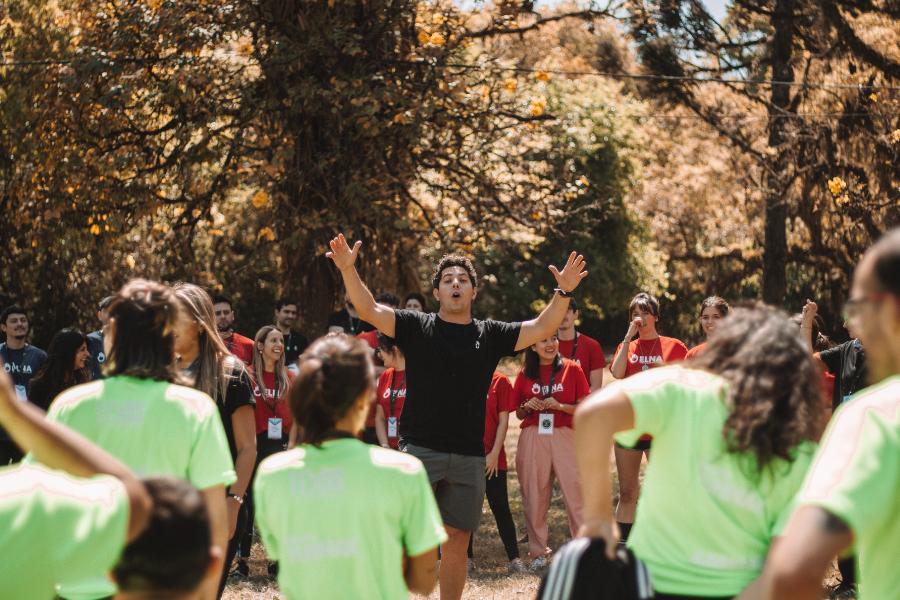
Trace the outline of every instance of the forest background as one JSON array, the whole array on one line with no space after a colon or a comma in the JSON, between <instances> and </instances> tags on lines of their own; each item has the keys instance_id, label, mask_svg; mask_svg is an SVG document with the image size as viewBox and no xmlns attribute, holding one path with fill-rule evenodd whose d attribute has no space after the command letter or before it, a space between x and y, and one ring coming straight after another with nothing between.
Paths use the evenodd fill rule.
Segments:
<instances>
[{"instance_id":1,"label":"forest background","mask_svg":"<svg viewBox=\"0 0 900 600\"><path fill-rule=\"evenodd\" d=\"M503 319L529 318L552 293L551 263L561 264L571 248L586 254L591 274L579 291L585 330L600 338L609 352L627 329L626 304L636 291L650 290L663 300L662 333L698 341L697 304L713 292L732 301L759 297L796 312L807 297L818 300L829 331L844 338L839 309L847 297L852 268L867 245L900 220L900 10L891 0L734 0L718 21L699 0L607 0L536 7L529 1L466 2L395 0L8 0L0 4L0 221L5 249L0 267L0 305L23 304L32 316L35 343L42 346L63 325L94 329L96 302L133 276L193 281L233 297L240 330L249 335L270 320L276 297L297 298L306 335L316 336L342 300L339 276L324 256L327 240L339 231L364 242L360 271L374 290L430 292L430 267L444 252L463 251L474 257L483 281L475 312Z\"/></svg>"}]
</instances>

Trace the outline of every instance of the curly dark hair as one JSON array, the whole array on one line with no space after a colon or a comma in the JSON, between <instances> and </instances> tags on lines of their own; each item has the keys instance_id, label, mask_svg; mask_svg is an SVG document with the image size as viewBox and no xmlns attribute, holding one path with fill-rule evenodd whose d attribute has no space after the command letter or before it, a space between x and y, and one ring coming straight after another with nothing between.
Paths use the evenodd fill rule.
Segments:
<instances>
[{"instance_id":1,"label":"curly dark hair","mask_svg":"<svg viewBox=\"0 0 900 600\"><path fill-rule=\"evenodd\" d=\"M448 268L453 267L461 267L466 271L471 281L473 288L477 288L478 282L476 271L472 262L469 258L462 255L454 254L447 254L442 257L436 266L432 278L433 289L438 289L443 271Z\"/></svg>"},{"instance_id":2,"label":"curly dark hair","mask_svg":"<svg viewBox=\"0 0 900 600\"><path fill-rule=\"evenodd\" d=\"M821 377L797 329L782 311L760 303L734 308L721 324L701 355L693 362L692 367L715 373L727 381L729 414L722 430L729 453L752 453L756 459L756 466L760 474L775 459L793 460L793 450L803 441L818 439L821 427Z\"/></svg>"}]
</instances>

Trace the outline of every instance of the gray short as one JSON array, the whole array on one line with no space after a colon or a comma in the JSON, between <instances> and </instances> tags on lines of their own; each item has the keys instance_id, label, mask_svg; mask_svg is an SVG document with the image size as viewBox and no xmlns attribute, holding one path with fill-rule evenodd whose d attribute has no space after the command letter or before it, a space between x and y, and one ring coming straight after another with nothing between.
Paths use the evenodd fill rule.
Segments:
<instances>
[{"instance_id":1,"label":"gray short","mask_svg":"<svg viewBox=\"0 0 900 600\"><path fill-rule=\"evenodd\" d=\"M406 444L403 450L422 461L425 467L437 501L444 524L464 531L475 531L479 525L485 491L485 457L480 457L441 452L410 444Z\"/></svg>"}]
</instances>

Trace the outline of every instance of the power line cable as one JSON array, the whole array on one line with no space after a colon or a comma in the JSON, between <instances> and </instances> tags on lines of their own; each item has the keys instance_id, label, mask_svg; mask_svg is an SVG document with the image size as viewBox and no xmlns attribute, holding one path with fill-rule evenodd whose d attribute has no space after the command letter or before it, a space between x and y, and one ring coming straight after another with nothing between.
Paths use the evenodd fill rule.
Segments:
<instances>
[{"instance_id":1,"label":"power line cable","mask_svg":"<svg viewBox=\"0 0 900 600\"><path fill-rule=\"evenodd\" d=\"M601 77L615 79L701 83L706 84L713 83L734 85L785 86L813 89L845 89L869 91L883 90L888 91L899 91L900 86L876 84L834 82L783 81L777 80L725 78L718 77L672 76L653 74L617 72L583 71L573 70L477 64L457 62L441 64L429 61L401 60L384 60L388 64L398 64L445 69L453 69L510 72L534 74L543 73L571 77ZM208 60L217 58L234 57L249 58L246 54L227 51L204 57L174 54L164 57L102 57L109 62L149 63L170 61L182 59L188 65L200 59ZM82 57L54 58L14 60L6 59L0 61L0 67L15 67L69 65L79 61Z\"/></svg>"}]
</instances>

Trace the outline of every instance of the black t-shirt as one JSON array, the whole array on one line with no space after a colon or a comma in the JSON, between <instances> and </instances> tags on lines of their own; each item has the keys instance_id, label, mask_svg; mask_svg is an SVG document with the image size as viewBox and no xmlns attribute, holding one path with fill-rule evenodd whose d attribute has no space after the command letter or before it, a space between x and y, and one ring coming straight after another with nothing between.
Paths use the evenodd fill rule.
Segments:
<instances>
[{"instance_id":1,"label":"black t-shirt","mask_svg":"<svg viewBox=\"0 0 900 600\"><path fill-rule=\"evenodd\" d=\"M356 317L352 317L346 308L330 315L328 322L328 327L341 327L346 334L354 336L360 333L371 331L375 329L371 324Z\"/></svg>"},{"instance_id":2,"label":"black t-shirt","mask_svg":"<svg viewBox=\"0 0 900 600\"><path fill-rule=\"evenodd\" d=\"M407 394L400 420L401 441L438 451L474 456L484 456L483 438L487 394L494 372L502 356L514 356L521 324L477 319L466 325L447 323L433 313L429 314L408 310L397 310L395 338L406 359Z\"/></svg>"},{"instance_id":3,"label":"black t-shirt","mask_svg":"<svg viewBox=\"0 0 900 600\"><path fill-rule=\"evenodd\" d=\"M865 351L859 340L854 339L819 353L821 359L828 369L835 377L835 382L833 394L833 410L841 404L852 394L864 388L867 384L867 373L865 359Z\"/></svg>"},{"instance_id":4,"label":"black t-shirt","mask_svg":"<svg viewBox=\"0 0 900 600\"><path fill-rule=\"evenodd\" d=\"M238 365L233 369L227 385L224 400L218 390L215 399L228 442L232 460L236 459L237 452L232 421L232 416L234 412L243 406L250 406L255 408L255 402L253 394L253 384L248 372L244 369L242 365ZM199 362L195 361L186 370L191 376L196 376Z\"/></svg>"},{"instance_id":5,"label":"black t-shirt","mask_svg":"<svg viewBox=\"0 0 900 600\"><path fill-rule=\"evenodd\" d=\"M309 344L308 340L302 333L291 331L284 338L284 346L285 360L286 364L293 364L297 359L305 350Z\"/></svg>"},{"instance_id":6,"label":"black t-shirt","mask_svg":"<svg viewBox=\"0 0 900 600\"><path fill-rule=\"evenodd\" d=\"M102 365L106 362L106 357L104 349L104 339L102 330L98 330L87 334L86 338L88 350L91 358L90 365L92 375L92 379L100 379L102 376L101 371Z\"/></svg>"},{"instance_id":7,"label":"black t-shirt","mask_svg":"<svg viewBox=\"0 0 900 600\"><path fill-rule=\"evenodd\" d=\"M29 382L46 360L47 356L44 351L29 344L20 349L11 349L3 342L0 346L0 358L3 362L3 368L11 377L17 396L20 400L26 400L28 396ZM0 428L0 440L11 440L4 429Z\"/></svg>"}]
</instances>

